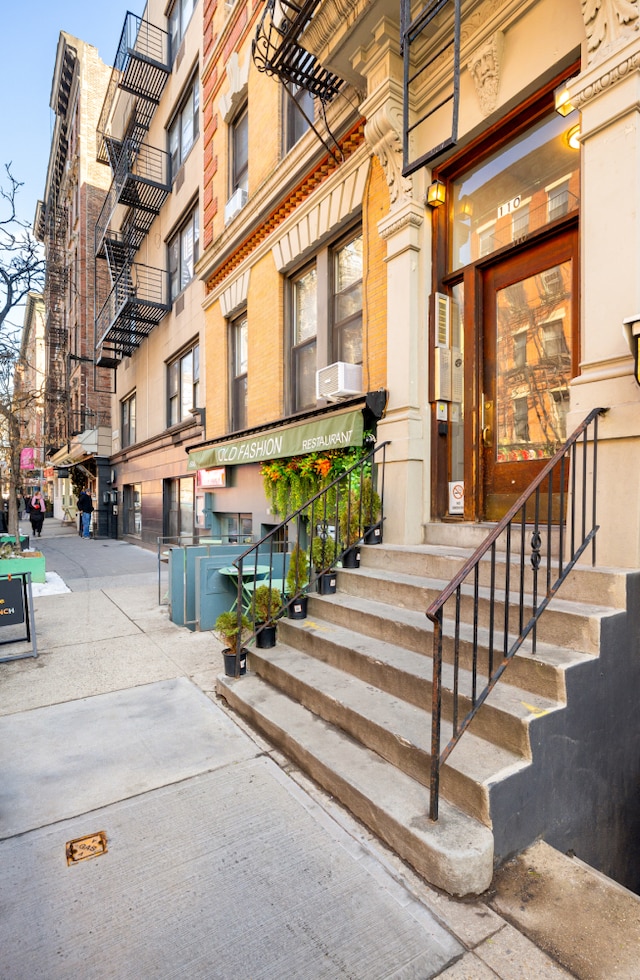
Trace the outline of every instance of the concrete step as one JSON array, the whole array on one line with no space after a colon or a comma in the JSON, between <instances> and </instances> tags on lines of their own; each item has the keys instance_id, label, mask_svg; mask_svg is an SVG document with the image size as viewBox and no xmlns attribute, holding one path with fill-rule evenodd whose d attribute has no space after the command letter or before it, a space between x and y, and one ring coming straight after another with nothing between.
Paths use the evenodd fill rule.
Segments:
<instances>
[{"instance_id":1,"label":"concrete step","mask_svg":"<svg viewBox=\"0 0 640 980\"><path fill-rule=\"evenodd\" d=\"M301 704L325 721L346 733L427 788L430 778L431 713L325 662L279 642L271 650L251 650L250 659L251 669L276 688ZM491 826L491 788L527 765L527 758L467 731L441 770L440 779L441 790L449 802L487 826ZM443 717L441 727L442 749L453 735L451 723Z\"/></svg>"},{"instance_id":2,"label":"concrete step","mask_svg":"<svg viewBox=\"0 0 640 980\"><path fill-rule=\"evenodd\" d=\"M469 523L457 522L435 522L424 525L423 530L423 541L425 545L448 546L460 547L473 551L480 546L495 529L496 523L480 522ZM553 554L558 554L560 538L560 525L551 525L551 549ZM538 529L542 539L543 551L547 551L547 529L545 524ZM534 529L533 523L526 523L525 528L525 542L530 542L532 533ZM496 541L497 549L503 551L506 546L506 531ZM512 548L515 542L516 536L520 538L520 526L512 526Z\"/></svg>"},{"instance_id":3,"label":"concrete step","mask_svg":"<svg viewBox=\"0 0 640 980\"><path fill-rule=\"evenodd\" d=\"M421 576L450 582L473 553L473 549L456 546L425 545L419 546L399 546L382 544L378 546L361 546L361 567ZM572 601L588 603L622 609L626 607L628 570L608 569L576 565L558 591L559 597ZM505 551L497 551L495 559L495 585L504 589L507 565ZM509 567L511 590L519 588L521 569L519 556L514 552ZM523 573L525 593L531 593L533 586L533 569L531 565L530 552L525 554ZM491 580L491 555L482 559L479 568L479 584L489 587ZM546 588L546 554L543 558L538 574L539 588ZM551 581L555 581L559 574L558 560L554 557L551 568Z\"/></svg>"},{"instance_id":4,"label":"concrete step","mask_svg":"<svg viewBox=\"0 0 640 980\"><path fill-rule=\"evenodd\" d=\"M342 569L338 570L338 588L341 593L371 598L391 606L425 611L440 594L447 583L443 581L420 576L361 567L356 570ZM539 640L579 651L596 654L599 650L601 621L605 617L618 614L606 606L572 602L555 597L537 625L537 636ZM480 587L478 591L477 621L480 626L491 627L491 594L488 588ZM461 589L461 621L473 623L476 610L473 587L464 584ZM502 633L505 619L505 594L497 588L494 592L493 614L496 636ZM511 592L509 601L510 625L516 625L518 593ZM524 596L525 623L531 614L533 603L531 596ZM451 618L455 615L454 600L450 599L445 611L445 617Z\"/></svg>"},{"instance_id":5,"label":"concrete step","mask_svg":"<svg viewBox=\"0 0 640 980\"><path fill-rule=\"evenodd\" d=\"M441 798L437 824L428 819L428 792L423 785L282 693L250 671L244 678L217 677L217 693L284 752L431 883L456 896L479 895L489 887L493 871L493 838L490 830Z\"/></svg>"},{"instance_id":6,"label":"concrete step","mask_svg":"<svg viewBox=\"0 0 640 980\"><path fill-rule=\"evenodd\" d=\"M422 709L430 707L432 696L433 663L431 658L396 645L358 633L354 629L315 619L297 621L283 620L279 627L279 638L283 642L354 676ZM531 720L560 709L563 703L516 687L506 681L497 685L472 722L470 731L527 759L531 756L529 728ZM459 672L459 720L465 717L472 707L473 676L470 670L462 668ZM442 701L444 717L451 721L453 717L453 666L444 662L442 672ZM479 675L476 690L480 694L485 682Z\"/></svg>"},{"instance_id":7,"label":"concrete step","mask_svg":"<svg viewBox=\"0 0 640 980\"><path fill-rule=\"evenodd\" d=\"M309 601L309 615L311 620L320 619L352 628L360 633L392 643L426 656L431 655L433 647L433 629L423 612L396 608L393 617L389 616L388 604L341 593L338 600L335 596L312 596ZM566 697L566 671L593 659L592 655L541 642L537 643L535 656L533 653L531 639L526 639L511 661L500 683L511 683L526 690L557 701L564 701ZM472 668L473 648L473 626L461 623L458 651L460 663L468 669ZM487 673L489 631L479 626L477 631L478 653L478 671ZM444 660L452 663L454 654L453 623L444 621L443 656Z\"/></svg>"}]
</instances>

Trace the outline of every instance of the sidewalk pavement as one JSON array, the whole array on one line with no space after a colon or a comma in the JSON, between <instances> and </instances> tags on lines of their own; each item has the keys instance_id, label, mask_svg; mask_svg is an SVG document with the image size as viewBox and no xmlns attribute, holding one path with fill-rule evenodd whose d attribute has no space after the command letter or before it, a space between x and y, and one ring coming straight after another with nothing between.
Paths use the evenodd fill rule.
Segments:
<instances>
[{"instance_id":1,"label":"sidewalk pavement","mask_svg":"<svg viewBox=\"0 0 640 980\"><path fill-rule=\"evenodd\" d=\"M175 977L247 980L306 978L492 980L554 980L574 976L590 980L636 977L640 930L635 896L621 895L619 906L612 905L608 889L599 894L591 879L574 884L589 869L555 867L555 852L543 845L510 867L486 901L456 901L436 892L253 731L229 713L215 694L215 679L222 666L219 646L210 633L193 633L169 622L167 607L159 605L157 555L119 540L82 540L74 529L49 519L37 544L45 554L51 583L33 598L39 657L0 664L0 974L2 980ZM611 911L600 953L590 945L592 929L574 911L581 887L596 895L594 916ZM67 865L66 844L101 831L107 836L105 854ZM555 932L544 923L550 909ZM556 888L549 906L547 884ZM567 879L571 894L557 885Z\"/></svg>"}]
</instances>

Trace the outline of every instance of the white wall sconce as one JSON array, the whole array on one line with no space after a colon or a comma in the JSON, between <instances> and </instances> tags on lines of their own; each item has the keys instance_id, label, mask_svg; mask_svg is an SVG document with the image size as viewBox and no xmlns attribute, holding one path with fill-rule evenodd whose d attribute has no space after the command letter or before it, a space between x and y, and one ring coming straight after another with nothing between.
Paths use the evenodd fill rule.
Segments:
<instances>
[{"instance_id":1,"label":"white wall sconce","mask_svg":"<svg viewBox=\"0 0 640 980\"><path fill-rule=\"evenodd\" d=\"M566 142L570 148L576 150L580 149L581 141L581 124L578 123L569 129L565 135Z\"/></svg>"},{"instance_id":2,"label":"white wall sconce","mask_svg":"<svg viewBox=\"0 0 640 980\"><path fill-rule=\"evenodd\" d=\"M436 179L428 187L426 198L426 204L434 208L436 208L444 204L446 200L446 185L441 181Z\"/></svg>"}]
</instances>

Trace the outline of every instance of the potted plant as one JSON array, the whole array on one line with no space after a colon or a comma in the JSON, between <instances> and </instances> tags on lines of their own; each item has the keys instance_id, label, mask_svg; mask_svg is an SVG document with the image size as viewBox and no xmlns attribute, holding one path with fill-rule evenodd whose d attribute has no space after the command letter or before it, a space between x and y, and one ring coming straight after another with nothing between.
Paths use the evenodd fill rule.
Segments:
<instances>
[{"instance_id":1,"label":"potted plant","mask_svg":"<svg viewBox=\"0 0 640 980\"><path fill-rule=\"evenodd\" d=\"M17 544L13 541L8 541L0 544L0 575L24 575L30 571L32 582L46 583L45 558L40 551L21 551L21 544Z\"/></svg>"},{"instance_id":2,"label":"potted plant","mask_svg":"<svg viewBox=\"0 0 640 980\"><path fill-rule=\"evenodd\" d=\"M267 584L262 584L255 589L252 604L255 619L256 633L256 647L263 649L275 647L276 637L276 620L282 611L283 605L281 593L278 589L271 587Z\"/></svg>"},{"instance_id":3,"label":"potted plant","mask_svg":"<svg viewBox=\"0 0 640 980\"><path fill-rule=\"evenodd\" d=\"M312 539L311 552L312 560L317 576L316 583L317 591L321 594L331 594L336 592L336 572L330 569L336 558L336 543L334 538L317 535Z\"/></svg>"},{"instance_id":4,"label":"potted plant","mask_svg":"<svg viewBox=\"0 0 640 980\"><path fill-rule=\"evenodd\" d=\"M304 591L308 583L309 569L309 560L307 552L296 543L291 553L286 579L286 592L289 599L287 610L288 617L292 619L305 619L307 615L307 596Z\"/></svg>"},{"instance_id":5,"label":"potted plant","mask_svg":"<svg viewBox=\"0 0 640 980\"><path fill-rule=\"evenodd\" d=\"M214 628L214 633L223 645L223 651L225 674L233 677L237 676L236 672L237 660L237 638L240 633L241 642L247 639L251 632L251 626L247 617L243 614L239 623L237 610L226 610L218 616ZM242 675L246 673L246 650L243 646L240 653L240 668L238 673Z\"/></svg>"}]
</instances>

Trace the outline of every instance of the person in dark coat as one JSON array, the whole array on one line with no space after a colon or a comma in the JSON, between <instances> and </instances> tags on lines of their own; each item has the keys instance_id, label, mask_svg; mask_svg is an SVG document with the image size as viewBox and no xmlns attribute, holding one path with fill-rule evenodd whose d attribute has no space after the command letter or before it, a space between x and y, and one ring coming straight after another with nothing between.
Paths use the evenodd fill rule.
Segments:
<instances>
[{"instance_id":1,"label":"person in dark coat","mask_svg":"<svg viewBox=\"0 0 640 980\"><path fill-rule=\"evenodd\" d=\"M77 501L77 508L80 514L81 518L82 538L90 538L91 515L94 509L91 497L87 490L83 489Z\"/></svg>"},{"instance_id":2,"label":"person in dark coat","mask_svg":"<svg viewBox=\"0 0 640 980\"><path fill-rule=\"evenodd\" d=\"M44 520L46 508L46 503L39 487L36 487L33 495L30 500L29 509L29 518L32 528L33 536L41 536Z\"/></svg>"}]
</instances>

